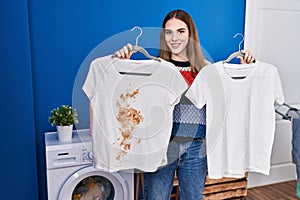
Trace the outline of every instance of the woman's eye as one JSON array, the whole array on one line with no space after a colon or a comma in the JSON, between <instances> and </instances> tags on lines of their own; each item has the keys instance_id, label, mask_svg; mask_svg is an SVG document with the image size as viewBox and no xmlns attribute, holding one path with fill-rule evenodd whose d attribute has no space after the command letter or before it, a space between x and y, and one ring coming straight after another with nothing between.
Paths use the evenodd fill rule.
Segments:
<instances>
[{"instance_id":1,"label":"woman's eye","mask_svg":"<svg viewBox=\"0 0 300 200\"><path fill-rule=\"evenodd\" d=\"M170 35L171 33L171 31L165 31L166 36L167 35Z\"/></svg>"}]
</instances>

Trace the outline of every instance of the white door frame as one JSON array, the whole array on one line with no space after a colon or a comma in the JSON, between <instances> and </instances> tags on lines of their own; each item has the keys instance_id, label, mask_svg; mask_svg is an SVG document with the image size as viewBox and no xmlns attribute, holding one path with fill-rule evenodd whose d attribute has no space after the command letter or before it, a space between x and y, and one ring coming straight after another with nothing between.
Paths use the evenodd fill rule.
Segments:
<instances>
[{"instance_id":1,"label":"white door frame","mask_svg":"<svg viewBox=\"0 0 300 200\"><path fill-rule=\"evenodd\" d=\"M277 67L279 72L285 97L285 102L293 106L298 107L300 103L300 68L299 64L300 48L300 0L247 0L246 5L245 30L245 40L244 47L252 52L258 60L270 63ZM268 176L256 173L249 173L248 183L248 187L253 187L291 180L295 180L296 174L295 167L291 160L291 138L292 134L290 121L284 120L277 116L275 137L272 154L270 175Z\"/></svg>"}]
</instances>

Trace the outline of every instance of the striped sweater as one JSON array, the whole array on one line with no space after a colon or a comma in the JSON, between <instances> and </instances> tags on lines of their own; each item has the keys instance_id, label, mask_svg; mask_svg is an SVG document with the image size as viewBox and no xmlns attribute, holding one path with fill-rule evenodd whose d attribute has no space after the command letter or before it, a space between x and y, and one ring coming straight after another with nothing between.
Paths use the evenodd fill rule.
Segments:
<instances>
[{"instance_id":1,"label":"striped sweater","mask_svg":"<svg viewBox=\"0 0 300 200\"><path fill-rule=\"evenodd\" d=\"M180 102L176 105L173 112L173 120L172 137L177 136L184 137L201 138L205 138L206 126L206 110L205 106L200 109L196 108L190 100L186 97L184 92L181 98ZM190 86L194 80L194 78L191 73L190 68L190 62L181 62L170 60L170 62L174 64L178 69L189 85Z\"/></svg>"}]
</instances>

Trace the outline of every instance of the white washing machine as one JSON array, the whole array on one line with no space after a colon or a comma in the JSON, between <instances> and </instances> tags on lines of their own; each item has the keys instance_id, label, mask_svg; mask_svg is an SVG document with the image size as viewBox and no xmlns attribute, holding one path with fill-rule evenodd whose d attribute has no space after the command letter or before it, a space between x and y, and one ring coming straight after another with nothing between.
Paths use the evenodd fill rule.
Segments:
<instances>
[{"instance_id":1,"label":"white washing machine","mask_svg":"<svg viewBox=\"0 0 300 200\"><path fill-rule=\"evenodd\" d=\"M94 168L92 164L91 152L92 150L92 143L88 128L84 130L79 130L73 131L73 137L71 142L62 142L58 141L57 132L49 132L45 133L47 180L48 200L92 200L96 199L103 200L134 200L134 174L130 172L108 172Z\"/></svg>"}]
</instances>

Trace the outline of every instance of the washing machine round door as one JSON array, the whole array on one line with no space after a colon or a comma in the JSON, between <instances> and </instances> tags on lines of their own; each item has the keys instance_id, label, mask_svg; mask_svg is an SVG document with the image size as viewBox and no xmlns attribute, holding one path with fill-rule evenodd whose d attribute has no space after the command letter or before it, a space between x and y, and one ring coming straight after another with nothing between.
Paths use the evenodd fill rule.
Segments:
<instances>
[{"instance_id":1,"label":"washing machine round door","mask_svg":"<svg viewBox=\"0 0 300 200\"><path fill-rule=\"evenodd\" d=\"M117 200L123 200L128 199L129 193L127 184L123 177L117 172L108 172L96 169L92 165L81 169L71 175L65 182L61 189L58 200L69 200L92 199L96 199Z\"/></svg>"}]
</instances>

